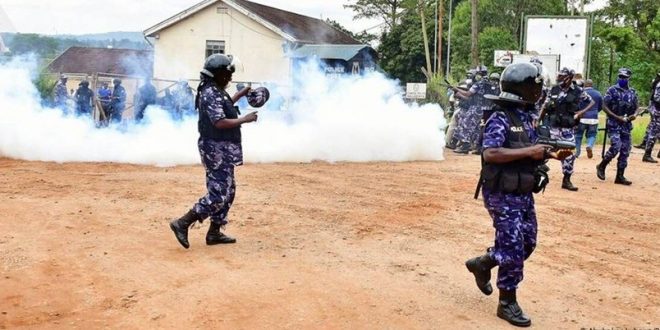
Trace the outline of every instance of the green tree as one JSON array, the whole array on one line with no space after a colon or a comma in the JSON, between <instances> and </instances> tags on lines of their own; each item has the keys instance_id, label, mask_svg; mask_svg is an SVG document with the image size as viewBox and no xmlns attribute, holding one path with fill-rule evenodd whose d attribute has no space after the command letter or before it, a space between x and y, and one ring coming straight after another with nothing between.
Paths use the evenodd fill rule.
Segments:
<instances>
[{"instance_id":1,"label":"green tree","mask_svg":"<svg viewBox=\"0 0 660 330\"><path fill-rule=\"evenodd\" d=\"M410 0L358 0L354 3L344 5L344 7L352 10L356 13L354 17L356 19L366 18L371 19L371 18L382 19L388 27L388 31L392 29L398 24L400 16L406 9L406 3Z\"/></svg>"}]
</instances>

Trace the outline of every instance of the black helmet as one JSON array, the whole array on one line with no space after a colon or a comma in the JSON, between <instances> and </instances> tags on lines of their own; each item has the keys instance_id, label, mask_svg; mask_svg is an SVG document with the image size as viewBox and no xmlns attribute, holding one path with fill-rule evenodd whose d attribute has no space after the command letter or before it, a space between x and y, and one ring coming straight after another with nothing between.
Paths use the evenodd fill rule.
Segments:
<instances>
[{"instance_id":1,"label":"black helmet","mask_svg":"<svg viewBox=\"0 0 660 330\"><path fill-rule=\"evenodd\" d=\"M89 86L89 81L85 80L84 80L80 83L82 87L83 86L87 86L85 87Z\"/></svg>"},{"instance_id":2,"label":"black helmet","mask_svg":"<svg viewBox=\"0 0 660 330\"><path fill-rule=\"evenodd\" d=\"M264 105L269 99L270 94L268 89L264 87L259 87L248 92L247 97L248 102L252 107L257 108L258 108Z\"/></svg>"},{"instance_id":3,"label":"black helmet","mask_svg":"<svg viewBox=\"0 0 660 330\"><path fill-rule=\"evenodd\" d=\"M230 57L223 54L211 54L205 61L203 69L201 73L209 77L214 78L216 74L223 72L235 73L235 68Z\"/></svg>"},{"instance_id":4,"label":"black helmet","mask_svg":"<svg viewBox=\"0 0 660 330\"><path fill-rule=\"evenodd\" d=\"M113 84L116 85L120 85L122 83L121 79L117 78L113 79Z\"/></svg>"},{"instance_id":5,"label":"black helmet","mask_svg":"<svg viewBox=\"0 0 660 330\"><path fill-rule=\"evenodd\" d=\"M575 71L566 67L563 67L557 74L558 76L571 77L575 76Z\"/></svg>"},{"instance_id":6,"label":"black helmet","mask_svg":"<svg viewBox=\"0 0 660 330\"><path fill-rule=\"evenodd\" d=\"M512 64L506 67L501 76L500 83L501 93L499 96L491 95L486 95L485 97L494 101L496 104L504 106L514 104L522 105L529 104L534 104L541 96L543 85L543 78L540 71L536 65L529 63L522 62Z\"/></svg>"}]
</instances>

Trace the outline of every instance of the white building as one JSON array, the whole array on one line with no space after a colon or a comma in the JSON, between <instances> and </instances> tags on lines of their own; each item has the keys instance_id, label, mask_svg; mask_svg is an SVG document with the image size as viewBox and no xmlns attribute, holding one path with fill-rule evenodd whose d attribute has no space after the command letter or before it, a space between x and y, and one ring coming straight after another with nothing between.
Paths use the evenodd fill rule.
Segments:
<instances>
[{"instance_id":1,"label":"white building","mask_svg":"<svg viewBox=\"0 0 660 330\"><path fill-rule=\"evenodd\" d=\"M205 0L144 31L145 36L152 40L154 51L154 78L174 80L181 79L193 80L199 78L199 73L206 57L214 53L221 53L234 56L243 64L234 75L234 81L288 83L291 79L291 71L296 61L315 56L336 72L340 65L348 73L375 68L376 53L370 46L361 44L350 36L321 20L244 0Z\"/></svg>"}]
</instances>

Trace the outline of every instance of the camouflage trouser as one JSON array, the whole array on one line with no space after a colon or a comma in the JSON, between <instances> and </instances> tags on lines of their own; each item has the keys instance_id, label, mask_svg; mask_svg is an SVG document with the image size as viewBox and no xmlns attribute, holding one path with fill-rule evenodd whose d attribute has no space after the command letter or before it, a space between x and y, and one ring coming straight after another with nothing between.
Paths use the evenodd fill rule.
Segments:
<instances>
[{"instance_id":1,"label":"camouflage trouser","mask_svg":"<svg viewBox=\"0 0 660 330\"><path fill-rule=\"evenodd\" d=\"M550 129L551 136L553 139L557 139L569 142L574 143L576 142L575 133L575 128L556 128L554 127ZM571 155L562 161L562 170L563 174L568 175L572 175L574 171L574 164L576 159L576 155Z\"/></svg>"},{"instance_id":2,"label":"camouflage trouser","mask_svg":"<svg viewBox=\"0 0 660 330\"><path fill-rule=\"evenodd\" d=\"M625 169L627 166L627 161L629 157L631 149L631 141L632 123L629 122L625 123L621 123L613 119L607 119L607 131L611 141L611 145L604 157L604 161L608 162L614 159L618 155L617 169Z\"/></svg>"},{"instance_id":3,"label":"camouflage trouser","mask_svg":"<svg viewBox=\"0 0 660 330\"><path fill-rule=\"evenodd\" d=\"M458 129L454 136L459 140L464 143L472 144L476 142L479 132L480 132L479 125L482 116L482 112L480 108L476 106L471 106L462 117L461 120L458 124Z\"/></svg>"},{"instance_id":4,"label":"camouflage trouser","mask_svg":"<svg viewBox=\"0 0 660 330\"><path fill-rule=\"evenodd\" d=\"M206 155L202 149L199 149L206 172L206 184L208 193L198 201L192 209L203 219L210 217L212 222L223 226L228 223L228 213L234 200L236 189L234 174L234 165L227 163L219 163L215 161L216 157Z\"/></svg>"},{"instance_id":5,"label":"camouflage trouser","mask_svg":"<svg viewBox=\"0 0 660 330\"><path fill-rule=\"evenodd\" d=\"M524 261L530 257L536 247L537 231L537 221L533 197L531 193L523 195L497 194L484 195L484 203L493 221L493 225L496 231L494 246L489 250L491 256L499 265L497 281L497 287L504 290L515 290L523 278ZM514 199L516 203L511 203L510 199Z\"/></svg>"},{"instance_id":6,"label":"camouflage trouser","mask_svg":"<svg viewBox=\"0 0 660 330\"><path fill-rule=\"evenodd\" d=\"M465 111L461 107L457 107L453 114L450 122L447 129L445 140L448 142L457 137L456 133L458 128L458 123L460 122L461 118Z\"/></svg>"},{"instance_id":7,"label":"camouflage trouser","mask_svg":"<svg viewBox=\"0 0 660 330\"><path fill-rule=\"evenodd\" d=\"M651 120L648 125L646 132L646 147L648 148L654 145L656 139L660 139L660 113L655 115L651 115ZM660 110L655 110L659 112Z\"/></svg>"}]
</instances>

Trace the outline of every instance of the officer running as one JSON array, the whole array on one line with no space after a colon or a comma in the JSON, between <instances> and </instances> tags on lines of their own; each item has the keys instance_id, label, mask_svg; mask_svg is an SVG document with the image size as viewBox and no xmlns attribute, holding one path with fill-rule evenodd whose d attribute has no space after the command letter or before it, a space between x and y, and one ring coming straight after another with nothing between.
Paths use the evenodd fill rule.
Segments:
<instances>
[{"instance_id":1,"label":"officer running","mask_svg":"<svg viewBox=\"0 0 660 330\"><path fill-rule=\"evenodd\" d=\"M257 112L250 113L243 117L239 117L240 113L234 105L238 99L246 95L250 91L249 87L238 92L232 97L227 93L226 89L232 78L235 68L230 58L222 54L213 54L206 59L201 75L201 81L197 90L196 105L199 114L198 127L200 135L198 146L202 161L206 171L207 195L203 197L187 213L177 220L171 222L170 227L179 243L185 248L189 248L188 233L189 227L197 221L202 222L205 218L211 217L211 223L206 238L206 244L210 245L236 243L236 239L226 235L220 231L228 222L228 214L234 200L235 188L234 167L242 165L243 159L241 133L241 125L246 123L255 122L257 118Z\"/></svg>"},{"instance_id":2,"label":"officer running","mask_svg":"<svg viewBox=\"0 0 660 330\"><path fill-rule=\"evenodd\" d=\"M535 103L541 95L543 83L540 68L530 63L516 63L508 66L502 73L500 85L502 91L498 97L486 96L496 104L495 111L486 123L483 141L482 166L482 179L484 204L492 219L495 230L495 244L486 254L466 261L467 269L474 274L478 288L486 295L492 294L493 290L490 281L492 268L499 266L497 280L499 291L499 302L496 315L514 325L523 327L531 325L531 320L522 310L517 302L516 291L523 278L523 262L530 257L536 246L537 222L534 203L533 192L540 192L547 183L547 173L541 167L549 158L561 159L571 155L570 151L551 152L547 146L534 144L538 136L533 126L534 119Z\"/></svg>"},{"instance_id":3,"label":"officer running","mask_svg":"<svg viewBox=\"0 0 660 330\"><path fill-rule=\"evenodd\" d=\"M597 177L601 180L605 180L605 171L608 164L618 155L617 172L615 180L615 184L629 185L633 183L626 179L624 175L631 148L631 133L633 128L632 121L639 115L638 100L635 89L629 87L629 80L632 74L631 70L626 68L621 68L618 72L618 79L617 84L612 86L608 89L604 98L603 108L608 116L606 125L611 145L600 164L597 165Z\"/></svg>"},{"instance_id":4,"label":"officer running","mask_svg":"<svg viewBox=\"0 0 660 330\"><path fill-rule=\"evenodd\" d=\"M575 143L575 131L581 117L596 104L591 97L575 84L573 84L573 79L575 75L574 71L564 67L557 75L557 85L552 87L549 92L540 114L540 121L543 122L546 115L548 116L547 124L550 128L550 132L553 138ZM561 188L571 191L578 191L571 181L571 177L574 171L574 164L576 157L572 155L562 161L562 171L564 175ZM580 109L579 106L580 102L587 104L584 108Z\"/></svg>"}]
</instances>

